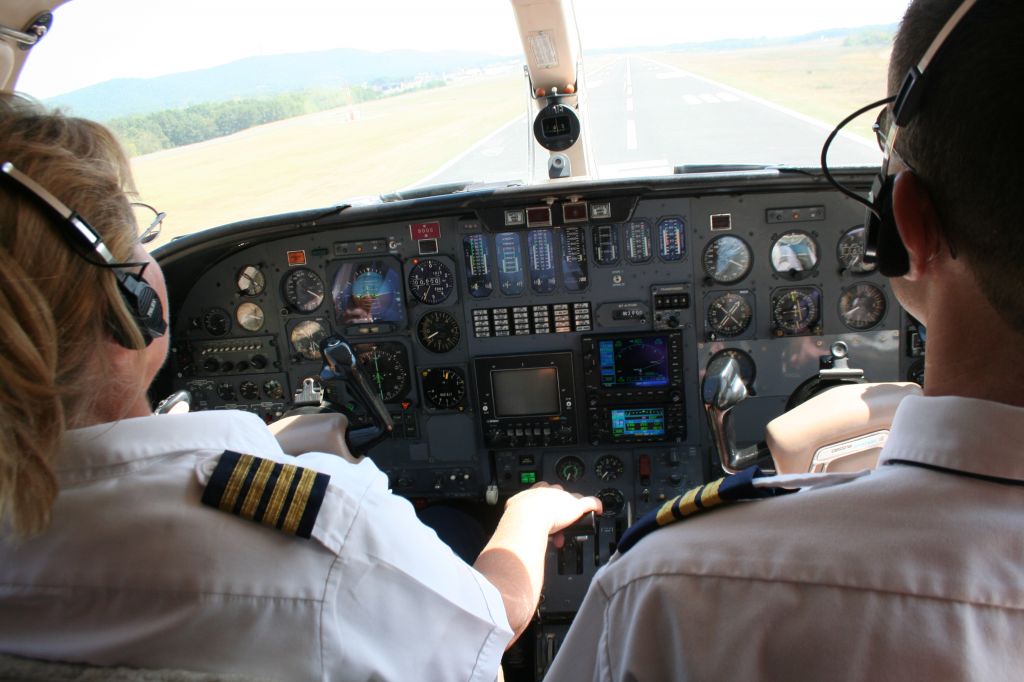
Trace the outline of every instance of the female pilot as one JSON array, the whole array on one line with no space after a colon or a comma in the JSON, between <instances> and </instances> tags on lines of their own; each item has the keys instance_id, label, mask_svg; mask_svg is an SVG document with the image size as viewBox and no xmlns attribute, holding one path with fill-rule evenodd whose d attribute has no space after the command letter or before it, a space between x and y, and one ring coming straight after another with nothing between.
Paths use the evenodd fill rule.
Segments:
<instances>
[{"instance_id":1,"label":"female pilot","mask_svg":"<svg viewBox=\"0 0 1024 682\"><path fill-rule=\"evenodd\" d=\"M133 188L127 157L111 133L97 123L48 112L21 97L0 96L0 538L0 653L50 660L218 672L273 679L495 679L503 650L524 629L537 606L547 537L601 504L545 485L512 497L492 539L471 568L417 520L410 503L388 492L386 478L368 459L357 464L322 452L287 457L258 416L232 411L153 416L146 392L168 353L166 290L161 270L141 245L129 198Z\"/></svg>"}]
</instances>

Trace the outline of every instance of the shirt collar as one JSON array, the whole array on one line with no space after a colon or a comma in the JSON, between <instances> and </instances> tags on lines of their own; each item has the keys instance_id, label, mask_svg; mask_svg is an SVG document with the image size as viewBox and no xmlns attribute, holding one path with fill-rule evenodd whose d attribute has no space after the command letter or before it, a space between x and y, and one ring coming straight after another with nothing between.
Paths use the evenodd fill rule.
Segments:
<instances>
[{"instance_id":1,"label":"shirt collar","mask_svg":"<svg viewBox=\"0 0 1024 682\"><path fill-rule=\"evenodd\" d=\"M903 399L896 410L889 438L880 456L879 466L898 460L951 470L972 475L1024 482L1024 409L1001 403L953 396L929 397L912 395Z\"/></svg>"},{"instance_id":2,"label":"shirt collar","mask_svg":"<svg viewBox=\"0 0 1024 682\"><path fill-rule=\"evenodd\" d=\"M66 433L62 452L55 466L61 486L107 477L122 475L146 465L155 459L188 452L231 450L265 456L284 455L279 445L262 420L253 413L225 410L140 417L71 430Z\"/></svg>"}]
</instances>

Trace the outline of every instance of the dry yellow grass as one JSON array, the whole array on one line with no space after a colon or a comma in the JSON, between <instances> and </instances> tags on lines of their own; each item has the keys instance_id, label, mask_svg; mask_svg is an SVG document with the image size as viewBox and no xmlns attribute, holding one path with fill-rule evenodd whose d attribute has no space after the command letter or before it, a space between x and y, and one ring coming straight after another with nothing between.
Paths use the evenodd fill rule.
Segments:
<instances>
[{"instance_id":1,"label":"dry yellow grass","mask_svg":"<svg viewBox=\"0 0 1024 682\"><path fill-rule=\"evenodd\" d=\"M338 203L348 197L370 195L410 186L523 111L522 76L501 76L412 93L267 124L222 138L133 158L133 168L142 199L169 214L157 246L175 236L247 218Z\"/></svg>"},{"instance_id":2,"label":"dry yellow grass","mask_svg":"<svg viewBox=\"0 0 1024 682\"><path fill-rule=\"evenodd\" d=\"M781 48L736 50L708 52L664 53L656 56L659 60L739 89L833 125L860 107L885 96L889 49L880 47L843 47L840 40L825 40ZM850 126L849 131L874 140L870 127L874 121L873 114L867 114Z\"/></svg>"},{"instance_id":3,"label":"dry yellow grass","mask_svg":"<svg viewBox=\"0 0 1024 682\"><path fill-rule=\"evenodd\" d=\"M142 198L170 215L158 245L175 236L247 218L335 204L349 197L372 195L399 189L417 182L524 111L523 79L519 74L479 79L272 123L223 138L134 158L133 165ZM834 40L783 48L652 54L653 58L737 88L828 123L835 123L860 106L884 96L888 51L880 48L845 48ZM870 138L872 118L865 115L850 130ZM589 71L615 57L601 56L588 62Z\"/></svg>"}]
</instances>

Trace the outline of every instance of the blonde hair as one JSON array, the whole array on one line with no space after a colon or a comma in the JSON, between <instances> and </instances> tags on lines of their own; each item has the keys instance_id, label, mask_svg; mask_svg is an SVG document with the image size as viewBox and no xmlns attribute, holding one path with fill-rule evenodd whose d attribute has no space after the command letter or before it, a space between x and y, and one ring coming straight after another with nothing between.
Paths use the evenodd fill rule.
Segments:
<instances>
[{"instance_id":1,"label":"blonde hair","mask_svg":"<svg viewBox=\"0 0 1024 682\"><path fill-rule=\"evenodd\" d=\"M89 263L74 251L61 231L67 228L39 209L33 200L5 183L0 184L0 431L0 526L23 538L45 530L58 489L53 464L66 430L88 415L104 387L104 347L114 329L122 330L133 349L145 346L118 292L113 272ZM0 163L9 161L86 219L97 230L117 260L131 260L137 230L126 192L134 190L127 157L111 132L97 123L52 112L20 96L0 92Z\"/></svg>"}]
</instances>

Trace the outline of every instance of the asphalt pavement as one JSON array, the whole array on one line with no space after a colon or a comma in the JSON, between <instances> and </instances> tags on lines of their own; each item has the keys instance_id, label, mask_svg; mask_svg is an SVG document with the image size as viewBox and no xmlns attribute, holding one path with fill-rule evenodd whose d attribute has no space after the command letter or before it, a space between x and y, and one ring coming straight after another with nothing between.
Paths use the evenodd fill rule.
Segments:
<instances>
[{"instance_id":1,"label":"asphalt pavement","mask_svg":"<svg viewBox=\"0 0 1024 682\"><path fill-rule=\"evenodd\" d=\"M822 145L832 126L747 93L643 56L620 57L586 74L592 146L599 177L616 177L672 173L673 166L687 164L747 164L816 166ZM491 182L528 179L530 145L534 145L534 182L546 178L546 152L532 143L532 119L524 112L416 184L420 186L468 180ZM878 165L882 156L873 142L841 133L830 150L830 165Z\"/></svg>"}]
</instances>

